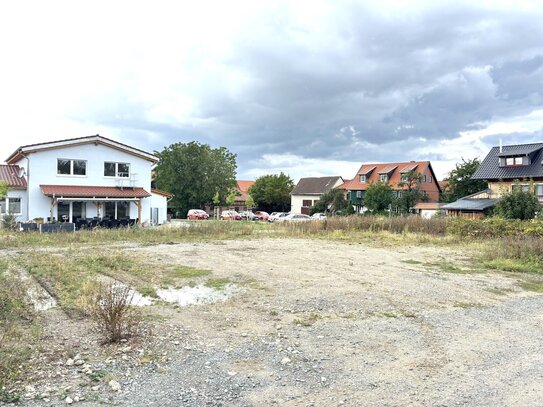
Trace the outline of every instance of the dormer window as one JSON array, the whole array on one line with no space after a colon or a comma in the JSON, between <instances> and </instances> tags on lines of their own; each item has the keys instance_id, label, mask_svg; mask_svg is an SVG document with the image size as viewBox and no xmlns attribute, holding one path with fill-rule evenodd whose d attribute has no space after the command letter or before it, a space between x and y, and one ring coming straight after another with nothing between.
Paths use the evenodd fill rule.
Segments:
<instances>
[{"instance_id":1,"label":"dormer window","mask_svg":"<svg viewBox=\"0 0 543 407\"><path fill-rule=\"evenodd\" d=\"M360 175L360 183L366 183L367 181L366 175Z\"/></svg>"},{"instance_id":2,"label":"dormer window","mask_svg":"<svg viewBox=\"0 0 543 407\"><path fill-rule=\"evenodd\" d=\"M388 174L380 174L380 181L383 182L388 182Z\"/></svg>"},{"instance_id":3,"label":"dormer window","mask_svg":"<svg viewBox=\"0 0 543 407\"><path fill-rule=\"evenodd\" d=\"M515 166L525 166L530 165L530 160L528 156L508 156L504 157L500 157L499 161L499 165L502 167Z\"/></svg>"}]
</instances>

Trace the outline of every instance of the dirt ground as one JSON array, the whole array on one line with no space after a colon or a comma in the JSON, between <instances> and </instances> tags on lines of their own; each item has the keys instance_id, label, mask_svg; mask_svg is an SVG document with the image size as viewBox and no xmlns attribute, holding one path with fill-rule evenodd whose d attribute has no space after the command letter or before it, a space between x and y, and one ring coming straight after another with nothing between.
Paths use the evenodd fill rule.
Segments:
<instances>
[{"instance_id":1,"label":"dirt ground","mask_svg":"<svg viewBox=\"0 0 543 407\"><path fill-rule=\"evenodd\" d=\"M98 389L93 400L88 397L80 404L95 405L99 402L130 406L227 405L238 406L321 406L325 405L368 406L542 406L543 395L543 296L524 291L518 285L521 275L480 272L463 253L443 247L371 247L361 244L304 239L262 239L201 243L187 243L124 248L151 263L177 264L212 270L214 277L228 279L240 289L226 302L182 307L156 305L152 311L161 316L155 336L163 340L164 358L152 368L118 369L116 375L123 389L113 394L105 385ZM64 405L52 396L50 402L28 401L33 405ZM103 365L95 359L93 369Z\"/></svg>"}]
</instances>

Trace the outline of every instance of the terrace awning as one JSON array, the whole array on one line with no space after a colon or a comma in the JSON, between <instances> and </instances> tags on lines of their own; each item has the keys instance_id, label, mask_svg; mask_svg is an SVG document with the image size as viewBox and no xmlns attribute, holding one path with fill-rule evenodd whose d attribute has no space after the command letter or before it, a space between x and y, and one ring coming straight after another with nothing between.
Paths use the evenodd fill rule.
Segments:
<instances>
[{"instance_id":1,"label":"terrace awning","mask_svg":"<svg viewBox=\"0 0 543 407\"><path fill-rule=\"evenodd\" d=\"M141 187L126 187L90 186L51 185L40 185L43 195L58 199L72 199L76 198L82 200L109 200L116 199L131 200L149 197L152 195L143 188Z\"/></svg>"}]
</instances>

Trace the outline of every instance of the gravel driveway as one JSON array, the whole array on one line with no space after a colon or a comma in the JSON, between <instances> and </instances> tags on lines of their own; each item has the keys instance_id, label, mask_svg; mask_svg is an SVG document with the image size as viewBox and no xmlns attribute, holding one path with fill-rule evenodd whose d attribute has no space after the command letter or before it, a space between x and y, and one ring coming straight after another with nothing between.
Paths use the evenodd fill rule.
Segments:
<instances>
[{"instance_id":1,"label":"gravel driveway","mask_svg":"<svg viewBox=\"0 0 543 407\"><path fill-rule=\"evenodd\" d=\"M189 243L128 248L150 262L174 264L210 269L215 277L228 279L241 288L237 295L224 302L177 308L166 305L155 308L166 319L156 337L162 337L168 360L150 367L117 372L121 391L108 393L107 385L101 399L121 406L340 406L543 406L543 297L518 288L519 275L478 272L462 252L445 248L425 247L378 247L327 241L295 239L265 239L205 243ZM88 399L82 405L96 405ZM50 405L63 405L53 400Z\"/></svg>"}]
</instances>

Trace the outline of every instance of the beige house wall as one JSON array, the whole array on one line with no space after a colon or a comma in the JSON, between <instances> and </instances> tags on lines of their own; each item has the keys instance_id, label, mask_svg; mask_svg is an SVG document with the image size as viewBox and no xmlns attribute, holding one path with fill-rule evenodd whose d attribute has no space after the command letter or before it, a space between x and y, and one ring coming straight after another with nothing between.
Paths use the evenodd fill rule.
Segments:
<instances>
[{"instance_id":1,"label":"beige house wall","mask_svg":"<svg viewBox=\"0 0 543 407\"><path fill-rule=\"evenodd\" d=\"M511 192L512 186L516 184L525 185L530 185L531 182L534 186L539 184L543 186L543 181L521 181L517 182L505 181L488 181L488 187L491 191L490 198L499 198L505 194ZM531 191L534 192L536 191Z\"/></svg>"}]
</instances>

